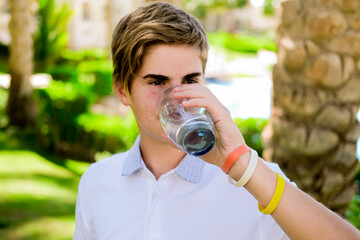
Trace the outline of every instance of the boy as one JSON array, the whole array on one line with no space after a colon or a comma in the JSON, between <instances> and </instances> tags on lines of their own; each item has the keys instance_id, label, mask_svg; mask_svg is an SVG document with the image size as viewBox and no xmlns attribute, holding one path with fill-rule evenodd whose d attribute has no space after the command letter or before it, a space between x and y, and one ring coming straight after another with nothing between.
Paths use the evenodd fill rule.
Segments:
<instances>
[{"instance_id":1,"label":"boy","mask_svg":"<svg viewBox=\"0 0 360 240\"><path fill-rule=\"evenodd\" d=\"M139 130L139 136L131 149L125 153L121 153L91 165L80 181L76 210L76 226L74 239L222 239L288 239L288 235L291 239L360 239L358 230L312 199L274 172L281 172L277 165L262 161L253 150L249 151L240 132L232 120L230 113L207 88L203 87L208 46L205 32L197 21L187 13L166 3L154 2L145 5L122 19L114 31L112 47L114 70L113 78L115 91L123 104L132 108ZM160 125L157 107L159 97L162 91L173 86L176 99L188 98L183 104L186 107L197 106L206 108L213 118L217 134L215 146L210 152L198 158L186 154L170 145Z\"/></svg>"}]
</instances>

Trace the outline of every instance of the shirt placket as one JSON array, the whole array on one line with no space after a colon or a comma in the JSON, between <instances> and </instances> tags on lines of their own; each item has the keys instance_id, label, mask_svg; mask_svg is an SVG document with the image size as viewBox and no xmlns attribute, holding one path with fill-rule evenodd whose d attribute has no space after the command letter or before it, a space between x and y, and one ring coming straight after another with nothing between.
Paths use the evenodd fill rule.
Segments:
<instances>
[{"instance_id":1,"label":"shirt placket","mask_svg":"<svg viewBox=\"0 0 360 240\"><path fill-rule=\"evenodd\" d=\"M166 189L167 183L166 185L167 179L163 177L162 177L158 180L152 180L149 184L149 208L147 218L147 222L145 239L148 240L161 240L163 239L162 232L162 228L161 215L159 207L159 200L164 196Z\"/></svg>"}]
</instances>

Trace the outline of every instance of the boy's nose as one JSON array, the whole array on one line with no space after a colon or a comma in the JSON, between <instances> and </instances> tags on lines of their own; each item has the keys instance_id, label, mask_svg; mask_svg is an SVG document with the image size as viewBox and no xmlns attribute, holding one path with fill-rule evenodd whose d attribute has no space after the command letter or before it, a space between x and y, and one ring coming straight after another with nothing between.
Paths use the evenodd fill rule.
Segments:
<instances>
[{"instance_id":1,"label":"boy's nose","mask_svg":"<svg viewBox=\"0 0 360 240\"><path fill-rule=\"evenodd\" d=\"M171 82L170 87L175 88L176 87L180 87L182 85L181 80L179 81L175 81Z\"/></svg>"}]
</instances>

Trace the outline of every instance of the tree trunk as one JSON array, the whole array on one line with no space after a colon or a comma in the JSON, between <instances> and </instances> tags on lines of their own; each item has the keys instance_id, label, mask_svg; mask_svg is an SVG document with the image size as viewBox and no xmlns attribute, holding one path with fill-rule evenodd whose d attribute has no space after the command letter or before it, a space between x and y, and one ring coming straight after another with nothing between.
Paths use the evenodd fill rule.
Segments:
<instances>
[{"instance_id":1,"label":"tree trunk","mask_svg":"<svg viewBox=\"0 0 360 240\"><path fill-rule=\"evenodd\" d=\"M10 0L10 10L11 18L9 24L9 29L11 37L10 52L9 69L11 77L11 82L7 110L9 117L10 125L13 125L22 127L31 126L35 124L36 111L35 104L32 98L32 87L30 83L30 77L33 72L33 56L32 21L31 23L32 17L30 11L30 0Z\"/></svg>"},{"instance_id":2,"label":"tree trunk","mask_svg":"<svg viewBox=\"0 0 360 240\"><path fill-rule=\"evenodd\" d=\"M295 181L299 187L313 196L334 211L343 215L356 192L356 188L353 179L358 169L358 162L356 158L356 142L360 134L360 125L356 118L360 103L360 0L287 0L282 2L283 12L281 22L277 31L278 61L273 70L273 80L272 113L269 124L265 129L262 136L265 147L264 158L269 161L277 162L291 180Z\"/></svg>"}]
</instances>

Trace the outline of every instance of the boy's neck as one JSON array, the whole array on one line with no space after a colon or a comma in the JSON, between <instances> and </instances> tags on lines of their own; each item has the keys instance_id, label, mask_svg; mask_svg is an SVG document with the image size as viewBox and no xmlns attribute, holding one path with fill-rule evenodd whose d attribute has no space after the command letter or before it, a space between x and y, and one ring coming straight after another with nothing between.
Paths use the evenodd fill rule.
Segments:
<instances>
[{"instance_id":1,"label":"boy's neck","mask_svg":"<svg viewBox=\"0 0 360 240\"><path fill-rule=\"evenodd\" d=\"M140 144L141 154L144 161L147 167L154 175L156 179L159 179L161 175L162 175L177 167L186 154L186 153L171 146L169 143L159 142L147 139L145 137L140 139Z\"/></svg>"}]
</instances>

